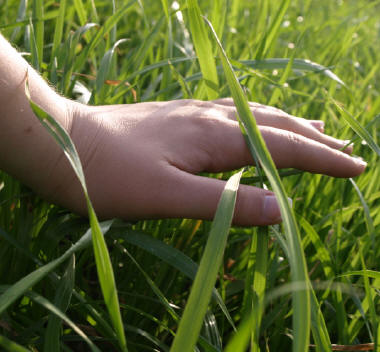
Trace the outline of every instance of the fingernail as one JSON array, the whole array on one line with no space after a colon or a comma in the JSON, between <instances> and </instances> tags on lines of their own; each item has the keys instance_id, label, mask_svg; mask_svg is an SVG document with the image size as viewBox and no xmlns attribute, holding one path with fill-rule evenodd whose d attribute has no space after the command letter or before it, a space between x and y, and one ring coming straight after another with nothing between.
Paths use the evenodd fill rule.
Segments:
<instances>
[{"instance_id":1,"label":"fingernail","mask_svg":"<svg viewBox=\"0 0 380 352\"><path fill-rule=\"evenodd\" d=\"M363 158L359 156L352 156L352 158L354 158L358 164L365 167L367 166L367 162L365 162Z\"/></svg>"},{"instance_id":2,"label":"fingernail","mask_svg":"<svg viewBox=\"0 0 380 352\"><path fill-rule=\"evenodd\" d=\"M263 215L264 218L270 222L277 222L281 220L281 215L280 211L276 197L271 195L267 195L264 200Z\"/></svg>"}]
</instances>

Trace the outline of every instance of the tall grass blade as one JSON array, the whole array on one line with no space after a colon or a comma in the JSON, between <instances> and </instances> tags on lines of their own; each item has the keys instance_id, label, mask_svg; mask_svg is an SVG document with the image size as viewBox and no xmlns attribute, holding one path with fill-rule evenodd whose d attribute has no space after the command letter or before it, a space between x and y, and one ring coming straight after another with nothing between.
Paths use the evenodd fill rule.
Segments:
<instances>
[{"instance_id":1,"label":"tall grass blade","mask_svg":"<svg viewBox=\"0 0 380 352\"><path fill-rule=\"evenodd\" d=\"M255 151L257 156L274 191L280 207L285 231L286 240L288 244L289 252L289 259L292 277L292 282L308 287L308 277L305 257L302 248L300 236L293 212L290 206L282 183L278 175L277 170L263 140L245 96L229 61L219 40L214 32L211 24L206 20L209 25L215 40L219 48L219 52L226 78L238 113L238 117L245 129L251 146ZM310 299L308 289L294 291L292 303L293 309L293 351L304 351L308 350L310 329Z\"/></svg>"},{"instance_id":2,"label":"tall grass blade","mask_svg":"<svg viewBox=\"0 0 380 352\"><path fill-rule=\"evenodd\" d=\"M231 224L235 205L237 192L242 171L230 177L227 182L218 205L207 243L199 267L198 271L191 290L190 295L183 314L171 349L172 352L183 352L192 351L197 341L198 337L207 308L222 260L227 238Z\"/></svg>"},{"instance_id":3,"label":"tall grass blade","mask_svg":"<svg viewBox=\"0 0 380 352\"><path fill-rule=\"evenodd\" d=\"M204 81L206 85L207 96L210 101L217 98L219 94L218 93L219 82L211 43L209 39L205 24L202 18L200 9L197 0L187 0L187 9L191 33L194 45L198 58Z\"/></svg>"},{"instance_id":4,"label":"tall grass blade","mask_svg":"<svg viewBox=\"0 0 380 352\"><path fill-rule=\"evenodd\" d=\"M282 0L278 10L266 34L262 40L261 39L261 44L257 51L256 58L260 59L266 55L272 46L275 39L279 32L279 29L284 17L287 10L290 4L290 0Z\"/></svg>"},{"instance_id":5,"label":"tall grass blade","mask_svg":"<svg viewBox=\"0 0 380 352\"><path fill-rule=\"evenodd\" d=\"M372 247L374 251L375 249L375 240L376 232L370 212L369 207L362 193L354 180L350 178L349 180L353 186L359 198L362 205L365 217L365 221L368 233L372 243Z\"/></svg>"},{"instance_id":6,"label":"tall grass blade","mask_svg":"<svg viewBox=\"0 0 380 352\"><path fill-rule=\"evenodd\" d=\"M368 277L364 276L363 277L364 284L366 296L368 298L369 306L369 311L370 319L372 326L372 334L370 335L374 336L374 342L375 346L374 350L376 351L379 349L377 348L378 342L378 325L379 325L374 301L373 296L372 290L370 286L370 281ZM364 270L366 270L366 266L363 254L361 241L359 241L359 250L360 258L363 269Z\"/></svg>"},{"instance_id":7,"label":"tall grass blade","mask_svg":"<svg viewBox=\"0 0 380 352\"><path fill-rule=\"evenodd\" d=\"M95 93L94 91L96 97L95 101L101 101L104 99L102 89L111 69L114 53L117 47L122 43L127 41L127 39L120 39L106 52L101 61L95 83Z\"/></svg>"},{"instance_id":8,"label":"tall grass blade","mask_svg":"<svg viewBox=\"0 0 380 352\"><path fill-rule=\"evenodd\" d=\"M83 4L82 0L74 0L74 7L76 11L77 15L79 19L80 25L83 26L87 23L87 16L85 8Z\"/></svg>"},{"instance_id":9,"label":"tall grass blade","mask_svg":"<svg viewBox=\"0 0 380 352\"><path fill-rule=\"evenodd\" d=\"M19 6L18 13L16 21L16 23L18 22L25 21L26 15L27 6L28 2L27 0L21 0ZM11 42L16 38L20 30L20 27L16 27L13 31L11 36L10 39Z\"/></svg>"},{"instance_id":10,"label":"tall grass blade","mask_svg":"<svg viewBox=\"0 0 380 352\"><path fill-rule=\"evenodd\" d=\"M38 64L40 68L43 61L44 36L44 1L42 0L35 0L31 3L33 3L33 11L32 11L35 22L34 28L36 45L37 49L38 57Z\"/></svg>"},{"instance_id":11,"label":"tall grass blade","mask_svg":"<svg viewBox=\"0 0 380 352\"><path fill-rule=\"evenodd\" d=\"M266 280L268 261L268 251L269 239L268 226L263 228L259 228L256 238L257 244L255 270L254 274L253 289L254 296L253 305L253 314L255 318L255 327L252 327L251 334L252 347L252 351L260 352L259 344L260 330L262 317L264 310Z\"/></svg>"},{"instance_id":12,"label":"tall grass blade","mask_svg":"<svg viewBox=\"0 0 380 352\"><path fill-rule=\"evenodd\" d=\"M54 301L54 306L61 310L61 312L65 313L69 306L74 288L75 278L75 257L76 256L72 255L66 270L64 274L60 279L60 283L57 289L56 294ZM44 351L49 352L60 351L60 343L59 339L62 327L62 322L60 318L55 315L51 314L49 318L45 334L44 343Z\"/></svg>"},{"instance_id":13,"label":"tall grass blade","mask_svg":"<svg viewBox=\"0 0 380 352\"><path fill-rule=\"evenodd\" d=\"M98 276L105 303L107 307L112 322L119 340L120 346L125 352L127 349L125 336L121 317L119 304L113 270L109 254L101 228L89 197L82 167L77 151L70 137L60 124L56 121L31 100L27 81L26 84L26 92L31 108L42 124L62 149L70 162L82 186L84 194L86 199L92 235L92 239Z\"/></svg>"},{"instance_id":14,"label":"tall grass blade","mask_svg":"<svg viewBox=\"0 0 380 352\"><path fill-rule=\"evenodd\" d=\"M56 21L54 34L52 52L50 65L52 66L55 59L57 55L57 51L62 41L63 29L65 19L65 15L66 7L67 0L60 0L59 7L59 13Z\"/></svg>"}]
</instances>

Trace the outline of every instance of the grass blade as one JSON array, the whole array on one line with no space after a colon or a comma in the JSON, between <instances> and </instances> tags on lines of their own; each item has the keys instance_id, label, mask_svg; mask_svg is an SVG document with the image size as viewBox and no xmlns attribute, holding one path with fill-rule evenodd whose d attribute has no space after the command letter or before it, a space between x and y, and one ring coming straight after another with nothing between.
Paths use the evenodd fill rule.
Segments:
<instances>
[{"instance_id":1,"label":"grass blade","mask_svg":"<svg viewBox=\"0 0 380 352\"><path fill-rule=\"evenodd\" d=\"M299 231L291 208L282 183L280 179L276 168L258 128L248 103L231 65L210 23L206 20L210 27L219 48L219 52L223 67L232 96L238 113L238 117L245 129L252 149L254 149L262 167L276 195L281 211L285 232L286 240L288 244L289 252L289 259L293 283L302 284L306 287L309 280L308 277L305 257L302 248ZM293 351L307 351L309 343L310 323L310 299L308 290L304 289L293 291L293 326L294 336Z\"/></svg>"},{"instance_id":2,"label":"grass blade","mask_svg":"<svg viewBox=\"0 0 380 352\"><path fill-rule=\"evenodd\" d=\"M95 91L96 95L95 95L97 99L95 99L96 103L103 100L102 88L104 85L105 81L107 78L111 69L112 61L116 48L122 43L128 40L126 39L121 39L114 43L114 44L111 49L106 52L101 61L95 83Z\"/></svg>"},{"instance_id":3,"label":"grass blade","mask_svg":"<svg viewBox=\"0 0 380 352\"><path fill-rule=\"evenodd\" d=\"M97 270L101 288L106 306L108 310L122 350L127 351L125 336L121 316L114 275L109 254L101 228L89 197L82 167L77 151L70 137L60 124L56 121L31 100L27 81L26 83L26 92L31 108L39 120L62 149L73 168L82 186L87 204L92 236L93 247L94 251Z\"/></svg>"},{"instance_id":4,"label":"grass blade","mask_svg":"<svg viewBox=\"0 0 380 352\"><path fill-rule=\"evenodd\" d=\"M83 26L85 25L87 21L87 17L85 8L84 8L82 0L74 0L74 5L77 15L79 19L80 25Z\"/></svg>"},{"instance_id":5,"label":"grass blade","mask_svg":"<svg viewBox=\"0 0 380 352\"><path fill-rule=\"evenodd\" d=\"M187 0L187 9L189 20L190 28L194 45L198 58L201 70L206 86L207 96L209 100L216 99L218 96L218 90L219 84L215 61L212 48L212 45L209 39L205 24L202 18L199 6L197 0Z\"/></svg>"},{"instance_id":6,"label":"grass blade","mask_svg":"<svg viewBox=\"0 0 380 352\"><path fill-rule=\"evenodd\" d=\"M253 291L253 314L255 323L251 330L251 335L252 351L260 352L259 344L260 330L262 317L264 310L265 295L268 254L269 235L267 226L263 228L259 228L255 237L256 247L256 259L254 275L254 279L252 287Z\"/></svg>"},{"instance_id":7,"label":"grass blade","mask_svg":"<svg viewBox=\"0 0 380 352\"><path fill-rule=\"evenodd\" d=\"M380 148L376 143L370 134L364 127L360 125L356 119L343 107L336 101L331 97L329 97L329 98L341 114L341 115L348 125L353 129L355 133L359 135L368 145L379 157L380 155Z\"/></svg>"},{"instance_id":8,"label":"grass blade","mask_svg":"<svg viewBox=\"0 0 380 352\"><path fill-rule=\"evenodd\" d=\"M96 346L78 326L64 313L56 306L48 300L42 296L30 290L27 294L30 298L50 311L62 320L74 330L87 344L93 352L102 352Z\"/></svg>"},{"instance_id":9,"label":"grass blade","mask_svg":"<svg viewBox=\"0 0 380 352\"><path fill-rule=\"evenodd\" d=\"M113 15L108 18L104 24L96 33L89 44L82 53L77 60L74 67L74 71L79 72L81 67L82 67L95 48L97 47L105 35L107 35L118 22L125 14L129 9L137 0L132 0L126 4L116 11Z\"/></svg>"},{"instance_id":10,"label":"grass blade","mask_svg":"<svg viewBox=\"0 0 380 352\"><path fill-rule=\"evenodd\" d=\"M59 285L56 292L56 296L54 300L54 305L64 313L65 313L70 303L74 287L75 279L75 257L76 256L72 255L66 270L60 281ZM46 330L44 342L44 351L49 352L60 351L60 343L59 338L61 330L61 319L55 315L51 315L49 318Z\"/></svg>"},{"instance_id":11,"label":"grass blade","mask_svg":"<svg viewBox=\"0 0 380 352\"><path fill-rule=\"evenodd\" d=\"M0 334L0 347L4 348L4 351L13 352L30 352L30 350L22 346L11 340L10 340L4 336L1 336Z\"/></svg>"},{"instance_id":12,"label":"grass blade","mask_svg":"<svg viewBox=\"0 0 380 352\"><path fill-rule=\"evenodd\" d=\"M49 64L52 66L55 59L57 55L57 51L62 41L63 28L64 24L66 7L67 0L60 0L58 17L56 21L54 35L51 59L51 63Z\"/></svg>"},{"instance_id":13,"label":"grass blade","mask_svg":"<svg viewBox=\"0 0 380 352\"><path fill-rule=\"evenodd\" d=\"M7 289L0 297L0 315L14 302L19 298L29 289L36 284L59 265L68 259L74 253L87 247L91 242L91 229L89 229L80 239L61 256L58 258L41 267L29 274L24 277ZM111 220L106 222L102 223L102 230L105 234L111 225Z\"/></svg>"},{"instance_id":14,"label":"grass blade","mask_svg":"<svg viewBox=\"0 0 380 352\"><path fill-rule=\"evenodd\" d=\"M33 3L33 18L34 18L36 22L34 27L35 29L35 40L37 49L38 57L38 63L40 68L43 61L44 34L44 21L43 0L34 0Z\"/></svg>"},{"instance_id":15,"label":"grass blade","mask_svg":"<svg viewBox=\"0 0 380 352\"><path fill-rule=\"evenodd\" d=\"M222 260L227 238L231 224L236 200L237 191L242 171L231 177L226 184L219 203L210 232L209 238L206 245L193 286L176 334L171 350L173 352L181 352L192 351L197 341L198 337L207 308Z\"/></svg>"},{"instance_id":16,"label":"grass blade","mask_svg":"<svg viewBox=\"0 0 380 352\"><path fill-rule=\"evenodd\" d=\"M261 45L258 49L258 51L256 55L257 58L261 58L265 56L267 54L271 47L275 39L278 34L280 26L287 10L290 4L290 0L283 0L272 22L268 31L265 36L261 41Z\"/></svg>"},{"instance_id":17,"label":"grass blade","mask_svg":"<svg viewBox=\"0 0 380 352\"><path fill-rule=\"evenodd\" d=\"M113 237L115 238L121 238L126 242L141 248L162 260L176 269L192 280L194 279L198 270L198 265L193 260L177 249L153 237L137 231L125 230L127 231L116 231ZM236 329L232 318L225 304L217 290L213 287L212 297L219 306L234 330Z\"/></svg>"}]
</instances>

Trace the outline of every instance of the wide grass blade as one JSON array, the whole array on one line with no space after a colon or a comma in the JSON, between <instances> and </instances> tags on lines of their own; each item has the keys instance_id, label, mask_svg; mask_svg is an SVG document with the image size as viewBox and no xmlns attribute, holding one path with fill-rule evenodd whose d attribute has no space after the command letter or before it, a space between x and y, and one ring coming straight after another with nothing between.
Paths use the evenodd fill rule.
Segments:
<instances>
[{"instance_id":1,"label":"wide grass blade","mask_svg":"<svg viewBox=\"0 0 380 352\"><path fill-rule=\"evenodd\" d=\"M50 116L31 100L27 81L26 83L26 92L31 108L42 124L62 149L72 166L82 186L84 194L86 199L92 235L92 239L98 276L105 303L109 312L110 316L112 322L119 340L120 346L124 351L127 350L126 342L120 310L113 270L109 254L101 228L89 197L82 167L77 151L70 137L60 124L54 118Z\"/></svg>"},{"instance_id":2,"label":"wide grass blade","mask_svg":"<svg viewBox=\"0 0 380 352\"><path fill-rule=\"evenodd\" d=\"M245 129L249 141L256 154L275 193L281 211L285 232L286 239L289 250L289 259L292 277L292 281L307 286L309 281L306 266L306 262L301 243L300 235L295 218L287 198L284 187L280 179L276 168L258 128L246 98L230 63L219 40L214 32L211 24L206 20L209 25L215 40L219 48L219 52L226 78L238 113L238 117ZM310 299L308 289L294 291L292 304L293 308L293 351L305 351L308 349L310 328Z\"/></svg>"},{"instance_id":3,"label":"wide grass blade","mask_svg":"<svg viewBox=\"0 0 380 352\"><path fill-rule=\"evenodd\" d=\"M191 290L190 295L178 328L171 350L173 352L181 352L192 351L198 339L202 324L217 276L219 268L222 262L224 250L232 220L240 178L242 174L242 171L233 176L227 181L216 212L204 253L201 260L198 271Z\"/></svg>"},{"instance_id":4,"label":"wide grass blade","mask_svg":"<svg viewBox=\"0 0 380 352\"><path fill-rule=\"evenodd\" d=\"M206 87L208 100L216 99L219 95L218 92L219 82L211 42L209 39L206 27L201 15L201 12L197 0L187 0L187 11L189 19L191 33L194 45L198 58L201 70Z\"/></svg>"}]
</instances>

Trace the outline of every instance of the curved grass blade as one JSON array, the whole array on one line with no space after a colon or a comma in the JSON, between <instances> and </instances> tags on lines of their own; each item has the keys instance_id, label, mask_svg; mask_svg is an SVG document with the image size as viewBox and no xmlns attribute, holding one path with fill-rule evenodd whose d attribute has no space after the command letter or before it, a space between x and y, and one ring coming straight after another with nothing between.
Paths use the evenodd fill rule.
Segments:
<instances>
[{"instance_id":1,"label":"curved grass blade","mask_svg":"<svg viewBox=\"0 0 380 352\"><path fill-rule=\"evenodd\" d=\"M48 300L42 296L30 290L27 294L31 299L42 306L50 311L62 320L74 330L87 344L93 352L102 352L75 323L64 313L56 306Z\"/></svg>"},{"instance_id":2,"label":"curved grass blade","mask_svg":"<svg viewBox=\"0 0 380 352\"><path fill-rule=\"evenodd\" d=\"M230 178L227 182L218 205L207 243L191 290L190 295L183 314L171 349L172 352L192 352L197 341L207 309L212 292L223 257L224 250L232 220L240 178L242 174L242 170Z\"/></svg>"},{"instance_id":3,"label":"curved grass blade","mask_svg":"<svg viewBox=\"0 0 380 352\"><path fill-rule=\"evenodd\" d=\"M335 74L329 69L319 64L306 59L302 59L294 58L292 65L292 69L304 71L308 71L312 72L321 73L325 75L343 86L347 85ZM286 69L291 59L287 58L269 58L271 59L249 60L245 60L239 61L243 64L256 69L277 69L281 68Z\"/></svg>"},{"instance_id":4,"label":"curved grass blade","mask_svg":"<svg viewBox=\"0 0 380 352\"><path fill-rule=\"evenodd\" d=\"M361 126L357 120L343 107L335 100L330 96L329 97L329 98L341 114L341 115L348 125L353 129L355 133L359 135L377 155L380 157L380 148L376 143L370 134L365 128Z\"/></svg>"},{"instance_id":5,"label":"curved grass blade","mask_svg":"<svg viewBox=\"0 0 380 352\"><path fill-rule=\"evenodd\" d=\"M109 253L106 245L102 231L88 194L87 188L83 171L79 156L73 143L70 137L60 124L56 121L31 100L27 80L25 89L31 108L41 123L60 146L71 164L81 184L86 200L88 209L88 213L91 229L93 246L97 270L101 288L106 306L110 315L111 320L119 340L120 347L125 351L127 351L126 342L120 310L115 280Z\"/></svg>"},{"instance_id":6,"label":"curved grass blade","mask_svg":"<svg viewBox=\"0 0 380 352\"><path fill-rule=\"evenodd\" d=\"M336 277L356 276L355 275L363 276L375 279L380 280L380 272L366 269L367 270L360 270L352 271L342 274ZM377 284L373 286L376 288L380 288L380 284Z\"/></svg>"},{"instance_id":7,"label":"curved grass blade","mask_svg":"<svg viewBox=\"0 0 380 352\"><path fill-rule=\"evenodd\" d=\"M165 296L159 288L145 271L125 247L118 243L116 243L116 245L120 250L122 253L126 254L135 265L143 276L144 276L146 281L151 288L154 293L155 294L174 320L178 321L179 318L177 314Z\"/></svg>"},{"instance_id":8,"label":"curved grass blade","mask_svg":"<svg viewBox=\"0 0 380 352\"><path fill-rule=\"evenodd\" d=\"M96 101L98 100L102 101L103 99L102 89L111 69L112 61L116 48L122 43L127 41L127 39L120 39L105 53L101 61L95 83L96 92L95 97L96 95Z\"/></svg>"},{"instance_id":9,"label":"curved grass blade","mask_svg":"<svg viewBox=\"0 0 380 352\"><path fill-rule=\"evenodd\" d=\"M293 347L293 351L307 351L309 343L310 325L310 298L308 290L308 277L305 257L302 248L301 239L294 215L287 198L284 187L279 177L278 173L253 116L246 97L243 92L237 78L220 42L215 33L210 22L205 19L209 25L215 40L219 48L219 52L226 78L238 113L238 118L241 122L246 130L249 142L259 160L274 191L281 211L285 231L285 235L289 251L289 259L291 270L292 282L303 283L305 289L297 290L293 292L293 298L292 302L293 310L293 328L294 334Z\"/></svg>"}]
</instances>

